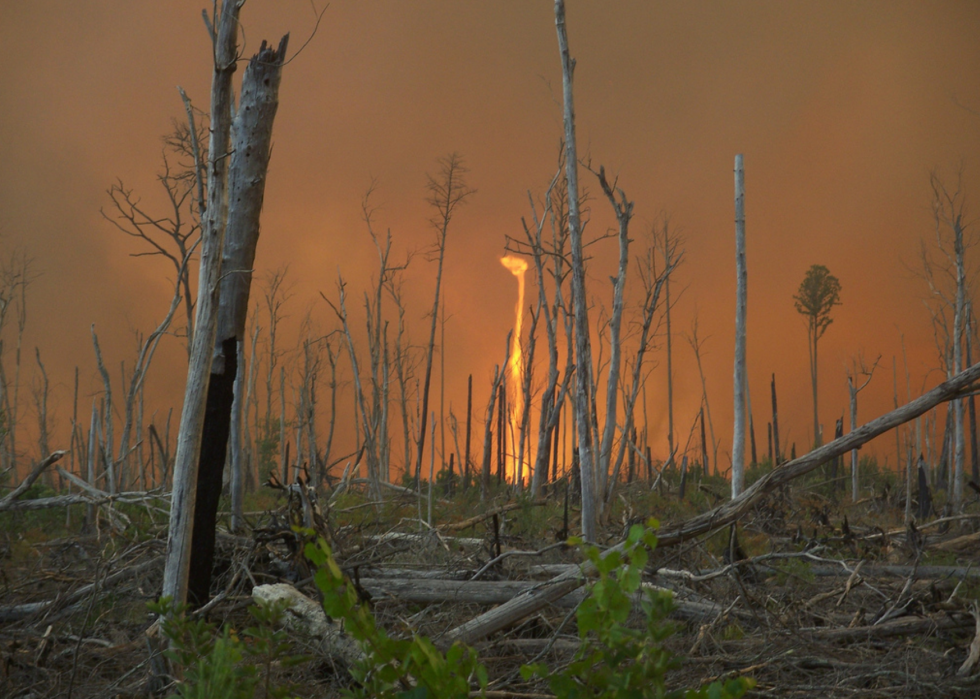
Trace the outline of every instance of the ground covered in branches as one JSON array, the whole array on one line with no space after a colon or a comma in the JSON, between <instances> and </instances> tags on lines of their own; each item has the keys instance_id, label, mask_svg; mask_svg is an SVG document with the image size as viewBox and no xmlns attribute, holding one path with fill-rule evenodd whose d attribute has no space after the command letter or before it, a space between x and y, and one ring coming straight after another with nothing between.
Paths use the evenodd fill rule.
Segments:
<instances>
[{"instance_id":1,"label":"ground covered in branches","mask_svg":"<svg viewBox=\"0 0 980 699\"><path fill-rule=\"evenodd\" d=\"M727 527L707 537L656 550L646 569L644 583L674 591L676 633L666 642L681 663L668 677L668 685L694 687L718 679L747 675L757 682L749 696L975 697L980 691L975 654L980 654L980 566L980 505L971 501L964 515L902 525L904 506L880 480L879 495L854 504L824 483L796 484L771 494L739 523L735 537ZM565 485L551 486L546 497L534 502L501 486L485 504L476 490L435 493L431 528L425 499L404 490L386 490L384 501L372 501L353 484L342 495L321 494L316 515L295 491L268 491L254 496L246 532L220 534L212 602L195 616L239 632L254 623L248 613L254 586L286 581L315 600L318 594L295 525L310 524L333 548L339 562L389 634L423 633L438 642L447 632L532 585L540 585L583 561L579 549L562 545L567 531L576 531L576 502L565 505ZM153 648L160 647L147 606L159 594L166 533L166 503L150 499L138 504L104 503L98 507L97 528L81 532L85 506L0 513L0 697L147 697L154 672ZM522 663L546 661L554 668L567 661L579 643L573 612L582 590L477 643L476 648L490 675L490 697L550 697L544 683L523 681L518 671ZM666 523L681 522L717 504L728 486L721 479L687 484L684 500L668 477L652 492L648 484L634 483L617 495L604 523L602 547L620 542L629 526L654 516ZM274 657L265 665L273 686L291 685L291 691L302 697L337 697L350 680L341 661L301 634L291 633L289 653L310 654L311 660L291 667Z\"/></svg>"}]
</instances>

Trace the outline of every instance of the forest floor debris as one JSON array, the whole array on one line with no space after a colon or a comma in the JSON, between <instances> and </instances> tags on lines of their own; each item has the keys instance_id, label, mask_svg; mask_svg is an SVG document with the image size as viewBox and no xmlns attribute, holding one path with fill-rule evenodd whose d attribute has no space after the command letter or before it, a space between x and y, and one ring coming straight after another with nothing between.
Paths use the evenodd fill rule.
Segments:
<instances>
[{"instance_id":1,"label":"forest floor debris","mask_svg":"<svg viewBox=\"0 0 980 699\"><path fill-rule=\"evenodd\" d=\"M980 565L980 506L971 501L964 516L903 526L904 502L872 500L855 505L797 482L764 497L740 518L736 538L727 527L656 550L647 569L646 584L674 592L676 633L667 644L682 662L669 680L680 687L740 676L756 679L750 697L973 697L980 693ZM0 552L0 697L147 697L151 672L148 604L159 594L166 532L163 500L138 503L103 502L93 532L79 534L85 506L3 512ZM389 634L423 633L438 643L451 630L530 587L548 585L553 576L576 571L582 556L555 538L575 523L563 520L563 489L556 488L550 502L530 502L502 488L491 503L480 504L477 491L457 492L437 508L434 528L419 521L417 498L404 492L362 508L368 496L353 486L324 513L322 532L346 573ZM315 601L319 595L302 552L305 539L292 526L303 514L268 492L248 518L248 532L221 535L211 603L194 614L237 629L246 628L254 588L285 583ZM585 593L581 590L474 644L491 675L488 696L549 696L544 684L522 681L517 669L534 658L558 665L568 660L579 642L571 611ZM675 530L709 506L700 488L679 503L668 482L663 495L638 482L623 488L604 524L602 545L618 544L627 528L653 515ZM306 697L337 697L347 678L312 639L291 633L297 651L315 656L307 665L279 671Z\"/></svg>"}]
</instances>

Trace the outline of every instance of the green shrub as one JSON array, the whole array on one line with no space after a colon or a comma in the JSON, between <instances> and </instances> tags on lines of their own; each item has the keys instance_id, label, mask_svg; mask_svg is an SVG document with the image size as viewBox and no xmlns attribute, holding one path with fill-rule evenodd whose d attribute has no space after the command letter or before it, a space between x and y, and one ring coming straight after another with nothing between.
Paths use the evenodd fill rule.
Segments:
<instances>
[{"instance_id":1,"label":"green shrub","mask_svg":"<svg viewBox=\"0 0 980 699\"><path fill-rule=\"evenodd\" d=\"M272 666L289 667L308 661L308 656L291 654L286 632L279 628L286 602L249 607L249 611L257 623L243 632L244 640L232 629L226 626L219 635L214 625L203 620L187 618L185 607L174 608L170 600L165 598L158 603L149 605L150 611L163 617L163 634L171 643L166 654L183 678L169 699L252 699L260 687L264 697L282 699L291 695L292 685L272 686Z\"/></svg>"},{"instance_id":2,"label":"green shrub","mask_svg":"<svg viewBox=\"0 0 980 699\"><path fill-rule=\"evenodd\" d=\"M314 580L324 597L323 608L330 617L343 620L345 632L360 645L363 656L350 670L356 685L345 691L345 695L357 698L368 697L408 699L461 699L469 696L471 681L475 680L482 690L487 684L487 670L478 662L475 650L456 643L443 655L428 638L414 634L408 639L394 639L377 625L372 613L358 598L356 591L345 578L327 543L321 537L316 544L307 544L306 555L318 567Z\"/></svg>"},{"instance_id":3,"label":"green shrub","mask_svg":"<svg viewBox=\"0 0 980 699\"><path fill-rule=\"evenodd\" d=\"M589 698L620 699L670 698L674 697L724 699L741 697L754 683L743 677L723 683L717 682L697 690L666 690L666 672L679 666L679 661L662 645L675 630L666 618L673 606L671 594L645 588L642 604L645 618L644 628L633 628L626 625L632 609L633 596L641 589L642 575L650 552L657 545L653 530L657 523L652 519L646 528L636 524L631 528L622 552L613 550L604 555L594 546L583 546L583 552L598 570L598 580L590 586L589 593L576 612L581 643L570 664L554 672L543 664L522 667L522 675L527 679L536 676L545 679L556 696L569 699Z\"/></svg>"},{"instance_id":4,"label":"green shrub","mask_svg":"<svg viewBox=\"0 0 980 699\"><path fill-rule=\"evenodd\" d=\"M587 697L644 699L649 698L738 699L754 684L751 679L739 678L693 690L666 691L665 673L680 663L662 644L674 631L666 618L673 605L670 594L644 589L645 628L627 627L634 595L641 587L642 571L657 540L651 527L632 526L622 553L615 551L602 555L596 547L581 545L585 556L597 567L598 579L577 611L578 630L582 642L571 663L554 673L544 663L521 668L525 680L535 676L545 679L557 697L571 699ZM307 545L306 554L318 569L314 580L323 594L326 614L343 621L346 632L358 642L365 656L351 670L357 685L345 693L351 697L386 697L404 699L444 699L468 696L473 682L485 691L488 672L478 661L475 651L456 643L443 655L427 638L414 634L408 640L393 639L377 625L371 612L360 602L352 585L345 578L325 541Z\"/></svg>"}]
</instances>

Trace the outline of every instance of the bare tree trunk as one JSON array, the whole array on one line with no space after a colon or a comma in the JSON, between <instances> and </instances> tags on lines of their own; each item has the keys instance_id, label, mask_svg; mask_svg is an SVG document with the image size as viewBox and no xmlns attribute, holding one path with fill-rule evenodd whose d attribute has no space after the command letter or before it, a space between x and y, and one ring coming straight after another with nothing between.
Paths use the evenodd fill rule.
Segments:
<instances>
[{"instance_id":1,"label":"bare tree trunk","mask_svg":"<svg viewBox=\"0 0 980 699\"><path fill-rule=\"evenodd\" d=\"M978 439L976 405L975 395L971 393L967 399L968 407L968 415L970 431L971 453L971 476L974 481L980 483L980 456L978 456ZM968 302L966 310L965 348L966 356L966 366L972 366L972 303Z\"/></svg>"},{"instance_id":2,"label":"bare tree trunk","mask_svg":"<svg viewBox=\"0 0 980 699\"><path fill-rule=\"evenodd\" d=\"M573 97L573 75L575 63L569 52L565 18L565 0L555 0L556 27L562 64L566 177L567 181L570 246L572 261L572 306L574 310L576 351L576 389L573 401L578 429L578 441L582 496L582 531L585 541L597 541L596 482L590 420L591 412L591 391L592 377L588 299L585 288L585 280L581 220L579 204L578 168Z\"/></svg>"},{"instance_id":3,"label":"bare tree trunk","mask_svg":"<svg viewBox=\"0 0 980 699\"><path fill-rule=\"evenodd\" d=\"M485 425L481 474L481 500L486 501L489 497L491 482L491 467L493 447L492 431L495 407L498 393L501 389L509 355L511 333L508 333L503 365L495 365L491 387L485 418Z\"/></svg>"},{"instance_id":4,"label":"bare tree trunk","mask_svg":"<svg viewBox=\"0 0 980 699\"><path fill-rule=\"evenodd\" d=\"M706 415L707 413L712 449L712 458L716 476L719 472L718 453L718 442L715 436L706 387L706 379L701 360L701 350L703 343L698 336L698 320L696 316L692 324L691 334L687 339L694 352L702 387L702 402Z\"/></svg>"},{"instance_id":5,"label":"bare tree trunk","mask_svg":"<svg viewBox=\"0 0 980 699\"><path fill-rule=\"evenodd\" d=\"M773 372L771 380L772 424L771 422L773 450L775 454L773 463L773 467L778 466L782 460L780 448L778 420L777 397L775 379L775 375Z\"/></svg>"},{"instance_id":6,"label":"bare tree trunk","mask_svg":"<svg viewBox=\"0 0 980 699\"><path fill-rule=\"evenodd\" d=\"M745 423L746 353L747 269L746 271L745 248L744 180L743 156L739 153L735 158L735 201L737 290L736 313L734 387L734 429L732 459L732 498L738 497L744 489Z\"/></svg>"},{"instance_id":7,"label":"bare tree trunk","mask_svg":"<svg viewBox=\"0 0 980 699\"><path fill-rule=\"evenodd\" d=\"M850 407L850 428L852 432L857 429L857 394L866 387L870 381L881 357L879 356L869 370L865 365L862 358L859 365L855 363L853 372L847 371L847 382L849 391ZM854 448L851 453L852 497L852 502L857 502L859 498L858 450ZM859 387L856 383L856 377L859 372L867 378ZM839 436L835 434L835 439Z\"/></svg>"},{"instance_id":8,"label":"bare tree trunk","mask_svg":"<svg viewBox=\"0 0 980 699\"><path fill-rule=\"evenodd\" d=\"M966 279L964 258L965 254L963 228L960 214L956 213L953 223L955 257L956 261L956 301L954 319L953 353L954 357L953 367L954 375L963 371L963 340L966 309ZM955 467L953 477L953 494L952 501L954 512L962 513L963 505L964 472L965 452L963 398L957 398L953 400L955 455Z\"/></svg>"},{"instance_id":9,"label":"bare tree trunk","mask_svg":"<svg viewBox=\"0 0 980 699\"><path fill-rule=\"evenodd\" d=\"M457 208L475 191L469 188L465 180L466 170L459 155L455 153L440 160L441 172L439 182L430 176L428 187L430 194L429 203L438 211L432 221L437 233L436 245L437 265L435 297L432 311L429 338L426 357L426 368L422 394L421 419L416 466L417 475L421 470L426 432L426 425L436 329L438 320L442 290L442 276L448 230L451 219Z\"/></svg>"},{"instance_id":10,"label":"bare tree trunk","mask_svg":"<svg viewBox=\"0 0 980 699\"><path fill-rule=\"evenodd\" d=\"M112 401L111 381L103 361L100 348L93 323L91 330L98 368L105 388L105 423L103 428L105 437L104 464L106 476L106 488L110 495L116 493L116 482L113 451L114 438L113 434Z\"/></svg>"},{"instance_id":11,"label":"bare tree trunk","mask_svg":"<svg viewBox=\"0 0 980 699\"><path fill-rule=\"evenodd\" d=\"M42 381L36 400L38 415L38 427L39 461L43 461L50 453L48 441L49 439L48 416L47 406L49 389L48 377L45 369L40 357L39 348L35 348L36 361L40 370Z\"/></svg>"},{"instance_id":12,"label":"bare tree trunk","mask_svg":"<svg viewBox=\"0 0 980 699\"><path fill-rule=\"evenodd\" d=\"M472 374L469 374L467 388L467 411L465 441L465 460L463 470L463 477L462 481L464 489L468 487L470 476L471 450L471 433L472 411Z\"/></svg>"},{"instance_id":13,"label":"bare tree trunk","mask_svg":"<svg viewBox=\"0 0 980 699\"><path fill-rule=\"evenodd\" d=\"M674 441L673 385L671 311L670 280L668 276L665 285L665 305L667 377L668 419L668 455L674 455ZM669 249L668 227L664 225L664 247L665 259L670 260L667 256ZM705 459L703 463L705 476L707 474L706 450L703 455ZM703 412L702 414L702 437L703 435ZM644 399L644 410L646 405Z\"/></svg>"},{"instance_id":14,"label":"bare tree trunk","mask_svg":"<svg viewBox=\"0 0 980 699\"><path fill-rule=\"evenodd\" d=\"M96 480L96 470L95 465L97 445L97 436L98 414L97 406L95 400L93 400L92 411L88 442L87 467L87 483L95 488ZM94 505L88 505L86 508L85 531L89 532L93 531L95 524L96 510Z\"/></svg>"},{"instance_id":15,"label":"bare tree trunk","mask_svg":"<svg viewBox=\"0 0 980 699\"><path fill-rule=\"evenodd\" d=\"M199 462L212 357L217 326L217 312L221 259L224 243L227 208L227 174L231 124L232 76L236 68L239 3L227 0L222 4L220 21L215 21L212 36L214 51L214 68L211 99L211 136L208 171L208 207L204 214L197 310L175 464L166 562L161 597L170 598L177 606L186 602L191 559L192 532L195 516Z\"/></svg>"},{"instance_id":16,"label":"bare tree trunk","mask_svg":"<svg viewBox=\"0 0 980 699\"><path fill-rule=\"evenodd\" d=\"M213 352L200 445L192 550L190 560L189 596L192 602L203 605L208 599L213 565L215 529L233 410L234 386L238 376L239 351L245 338L253 265L259 234L259 222L271 149L272 129L278 105L278 92L288 39L286 34L275 49L263 42L244 70L239 108L232 124L233 140L227 180L225 235L221 246L219 290L214 299L218 306L213 330L205 331L199 315L196 324L197 334L208 334Z\"/></svg>"}]
</instances>

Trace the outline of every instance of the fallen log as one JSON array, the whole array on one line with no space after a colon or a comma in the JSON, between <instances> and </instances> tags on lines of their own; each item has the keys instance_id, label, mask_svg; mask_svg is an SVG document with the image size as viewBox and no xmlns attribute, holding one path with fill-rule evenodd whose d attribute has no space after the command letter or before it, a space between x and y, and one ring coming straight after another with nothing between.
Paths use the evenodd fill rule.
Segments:
<instances>
[{"instance_id":1,"label":"fallen log","mask_svg":"<svg viewBox=\"0 0 980 699\"><path fill-rule=\"evenodd\" d=\"M831 459L857 448L874 438L929 411L934 407L971 391L980 377L979 362L918 398L803 456L778 466L744 491L740 496L709 511L680 524L663 528L658 534L658 545L662 547L676 545L697 536L717 530L739 519L769 492L819 467ZM512 600L453 629L444 636L442 642L447 645L457 640L469 645L520 620L580 587L585 581L582 572L569 572L556 577L543 586L526 591ZM612 550L622 550L622 542Z\"/></svg>"},{"instance_id":2,"label":"fallen log","mask_svg":"<svg viewBox=\"0 0 980 699\"><path fill-rule=\"evenodd\" d=\"M497 515L501 514L528 506L542 506L550 502L546 499L539 499L528 503L517 502L508 504L458 522L440 525L438 529L445 532L460 531L480 523Z\"/></svg>"},{"instance_id":3,"label":"fallen log","mask_svg":"<svg viewBox=\"0 0 980 699\"><path fill-rule=\"evenodd\" d=\"M314 640L320 654L342 662L349 666L361 658L362 654L356 643L346 635L341 624L327 618L320 604L304 595L291 585L284 583L255 586L251 594L255 602L273 603L278 602L285 605L282 621L285 628L304 638Z\"/></svg>"},{"instance_id":4,"label":"fallen log","mask_svg":"<svg viewBox=\"0 0 980 699\"><path fill-rule=\"evenodd\" d=\"M54 452L35 466L28 476L12 491L0 501L0 511L11 509L13 504L21 495L27 491L40 476L44 470L64 457L68 452L64 450L60 450Z\"/></svg>"},{"instance_id":5,"label":"fallen log","mask_svg":"<svg viewBox=\"0 0 980 699\"><path fill-rule=\"evenodd\" d=\"M972 615L937 617L903 617L887 621L877 625L845 628L809 627L793 630L795 636L809 637L826 641L859 642L875 638L881 638L929 634L939 630L969 628L975 624Z\"/></svg>"},{"instance_id":6,"label":"fallen log","mask_svg":"<svg viewBox=\"0 0 980 699\"><path fill-rule=\"evenodd\" d=\"M402 602L427 604L448 602L490 605L504 603L541 584L527 581L465 581L421 579L361 578L357 581L371 596L374 602L387 598ZM714 618L724 611L724 607L711 602L674 599L674 615L683 619L699 619ZM556 602L556 606L568 609L576 607L586 596L585 590L576 590ZM666 588L645 584L643 588L661 592L673 592ZM642 593L637 593L634 606L638 609L643 597Z\"/></svg>"},{"instance_id":7,"label":"fallen log","mask_svg":"<svg viewBox=\"0 0 980 699\"><path fill-rule=\"evenodd\" d=\"M103 594L116 585L124 581L162 565L163 557L157 557L137 565L124 568L102 579L82 587L64 597L40 602L0 607L0 623L20 620L41 612L55 611L57 609L68 607L81 601L94 591Z\"/></svg>"}]
</instances>

